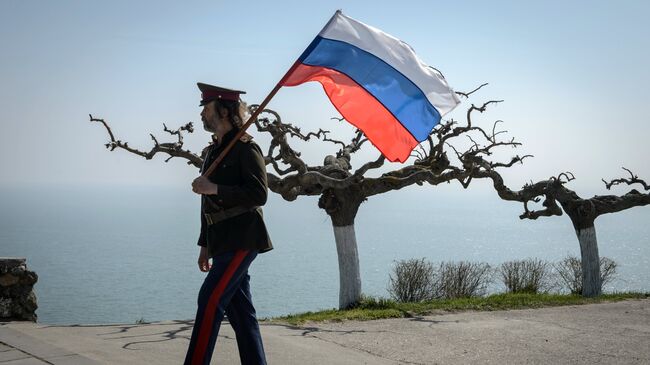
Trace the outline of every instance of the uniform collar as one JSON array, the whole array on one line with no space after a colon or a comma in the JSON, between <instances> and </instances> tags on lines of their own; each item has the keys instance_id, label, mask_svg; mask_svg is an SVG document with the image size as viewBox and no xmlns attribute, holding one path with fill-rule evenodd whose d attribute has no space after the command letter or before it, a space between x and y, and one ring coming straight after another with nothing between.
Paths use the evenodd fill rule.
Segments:
<instances>
[{"instance_id":1,"label":"uniform collar","mask_svg":"<svg viewBox=\"0 0 650 365\"><path fill-rule=\"evenodd\" d=\"M223 142L219 143L215 135L212 135L212 140L214 145L220 147L218 146L226 145L234 138L239 131L237 128L233 128L223 136L222 141Z\"/></svg>"}]
</instances>

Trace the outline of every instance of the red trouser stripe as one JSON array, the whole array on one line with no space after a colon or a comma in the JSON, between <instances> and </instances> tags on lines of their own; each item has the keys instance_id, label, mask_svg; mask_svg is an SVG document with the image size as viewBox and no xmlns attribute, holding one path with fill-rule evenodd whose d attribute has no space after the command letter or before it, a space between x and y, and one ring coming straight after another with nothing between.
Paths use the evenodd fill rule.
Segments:
<instances>
[{"instance_id":1,"label":"red trouser stripe","mask_svg":"<svg viewBox=\"0 0 650 365\"><path fill-rule=\"evenodd\" d=\"M192 365L198 365L203 364L203 360L213 327L213 323L220 299L232 277L239 266L248 253L248 250L238 250L222 276L218 282L209 298L208 302L205 308L205 312L201 323L197 342L192 359Z\"/></svg>"}]
</instances>

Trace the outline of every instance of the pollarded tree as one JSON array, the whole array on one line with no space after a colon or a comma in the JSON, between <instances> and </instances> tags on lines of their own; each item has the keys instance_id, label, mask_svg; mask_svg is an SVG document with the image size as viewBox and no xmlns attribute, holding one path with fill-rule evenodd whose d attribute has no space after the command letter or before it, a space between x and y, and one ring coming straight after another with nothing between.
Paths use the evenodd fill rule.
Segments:
<instances>
[{"instance_id":1,"label":"pollarded tree","mask_svg":"<svg viewBox=\"0 0 650 365\"><path fill-rule=\"evenodd\" d=\"M317 132L304 133L296 126L283 122L280 115L273 110L265 109L255 122L258 131L271 134L271 141L265 157L266 164L271 166L268 176L269 189L281 195L286 201L293 201L299 196L320 196L318 206L326 212L331 219L338 256L340 280L339 308L347 308L361 299L361 281L355 227L355 219L361 204L370 197L416 184L437 185L444 182L458 181L465 189L472 180L474 170L481 167L458 158L451 162L447 155L446 147L452 148L457 156L463 155L450 143L459 137L467 136L471 144L466 152L485 161L484 157L491 155L493 148L501 146L519 146L514 140L498 141L496 136L506 131L495 132L496 122L490 134L472 123L472 117L475 112L483 113L490 104L495 104L500 101L489 101L480 106L471 105L466 112L466 122L461 125L452 120L439 124L432 132L426 141L417 148L408 163L397 169L372 177L368 176L369 171L383 168L386 159L380 155L376 160L363 163L358 169L353 169L352 158L367 141L363 133L357 130L349 143L329 138L330 131L321 129ZM164 126L164 131L177 136L178 141L171 143L159 143L153 135L154 147L148 152L137 150L116 139L105 120L91 117L91 121L101 122L107 130L111 139L105 146L112 150L120 148L149 159L159 152L169 155L168 161L174 157L184 158L198 169L202 163L202 157L183 148L182 132L193 132L191 123L173 131ZM338 150L334 155L325 155L322 165L310 166L301 158L301 154L290 146L291 138L303 141L319 140L336 146ZM516 156L507 163L489 162L493 168L508 167L524 159ZM483 85L470 92L458 94L467 98Z\"/></svg>"},{"instance_id":2,"label":"pollarded tree","mask_svg":"<svg viewBox=\"0 0 650 365\"><path fill-rule=\"evenodd\" d=\"M566 187L566 183L574 180L574 175L568 171L550 179L524 185L521 190L513 191L505 185L503 179L498 172L492 169L488 163L477 158L473 158L472 164L483 166L473 172L475 178L490 178L500 198L504 200L521 202L524 206L524 212L520 215L520 219L534 219L545 216L560 216L565 212L572 221L580 246L581 256L583 291L583 296L591 297L600 295L602 288L600 268L600 261L595 226L595 219L603 214L619 212L633 207L646 205L650 204L650 186L627 169L623 168L630 174L629 178L614 179L609 182L603 181L608 190L613 186L620 184L632 185L637 184L641 185L646 192L640 192L634 188L624 195L597 195L591 198L583 199L574 191ZM529 203L538 203L542 201L542 209L529 209Z\"/></svg>"},{"instance_id":3,"label":"pollarded tree","mask_svg":"<svg viewBox=\"0 0 650 365\"><path fill-rule=\"evenodd\" d=\"M352 157L367 140L359 129L349 143L328 138L329 132L321 129L317 132L304 133L298 128L282 121L278 113L268 110L255 122L259 131L270 133L272 140L265 157L272 170L268 173L270 189L279 194L287 201L291 201L302 195L320 196L318 206L325 210L332 221L339 263L340 284L339 307L346 308L361 298L361 283L355 227L355 219L361 204L370 197L416 184L437 185L444 182L458 181L466 188L471 181L472 171L479 166L454 165L447 155L446 146L458 151L450 144L456 137L468 137L471 142L468 150L478 156L489 156L496 146L519 146L514 140L498 141L497 136L505 131L496 132L494 126L490 134L472 123L472 114L484 112L488 106L500 101L489 101L480 106L471 105L466 112L466 122L460 125L454 120L447 121L434 128L427 141L415 150L410 163L392 171L384 173L377 177L368 176L369 171L384 167L384 156L379 156L376 160L364 163L356 171L352 167ZM291 138L309 142L312 137L339 146L338 153L325 156L323 165L311 166L304 162L300 154L289 145ZM517 156L506 163L493 162L493 168L509 167L523 159ZM467 97L484 85L470 92L458 94Z\"/></svg>"}]
</instances>

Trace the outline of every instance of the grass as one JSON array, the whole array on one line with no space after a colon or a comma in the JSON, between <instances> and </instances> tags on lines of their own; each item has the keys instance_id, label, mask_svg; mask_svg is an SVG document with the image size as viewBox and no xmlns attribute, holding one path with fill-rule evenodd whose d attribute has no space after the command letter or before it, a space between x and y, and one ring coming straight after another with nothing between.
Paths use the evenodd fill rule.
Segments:
<instances>
[{"instance_id":1,"label":"grass","mask_svg":"<svg viewBox=\"0 0 650 365\"><path fill-rule=\"evenodd\" d=\"M480 297L429 301L413 303L400 303L389 299L366 297L354 308L343 310L332 309L314 312L309 312L284 316L271 319L271 321L288 323L294 325L299 325L309 321L313 322L355 320L361 321L378 319L411 317L446 312L469 311L486 311L533 308L572 305L577 305L606 302L614 302L629 299L642 299L650 297L650 293L641 293L630 292L605 294L595 298L585 298L577 295L559 294L497 294L485 297Z\"/></svg>"}]
</instances>

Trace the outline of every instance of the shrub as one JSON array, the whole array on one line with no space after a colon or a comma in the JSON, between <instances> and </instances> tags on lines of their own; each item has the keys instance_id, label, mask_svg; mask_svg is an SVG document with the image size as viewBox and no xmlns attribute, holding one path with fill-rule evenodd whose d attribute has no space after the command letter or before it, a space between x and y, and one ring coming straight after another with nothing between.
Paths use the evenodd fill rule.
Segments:
<instances>
[{"instance_id":1,"label":"shrub","mask_svg":"<svg viewBox=\"0 0 650 365\"><path fill-rule=\"evenodd\" d=\"M573 256L567 256L554 266L562 285L572 294L582 294L582 275L581 260Z\"/></svg>"},{"instance_id":2,"label":"shrub","mask_svg":"<svg viewBox=\"0 0 650 365\"><path fill-rule=\"evenodd\" d=\"M600 257L600 265L601 287L611 282L616 276L618 265L615 261L606 257Z\"/></svg>"},{"instance_id":3,"label":"shrub","mask_svg":"<svg viewBox=\"0 0 650 365\"><path fill-rule=\"evenodd\" d=\"M436 272L434 283L434 297L439 298L449 299L480 296L484 295L487 287L492 281L493 272L489 264L485 263L475 263L463 261L457 262L442 262Z\"/></svg>"},{"instance_id":4,"label":"shrub","mask_svg":"<svg viewBox=\"0 0 650 365\"><path fill-rule=\"evenodd\" d=\"M559 278L564 287L573 294L577 294L581 295L583 290L582 271L581 261L579 258L572 256L568 256L555 265L555 268ZM600 257L600 265L601 287L614 279L618 265L616 262L606 257Z\"/></svg>"},{"instance_id":5,"label":"shrub","mask_svg":"<svg viewBox=\"0 0 650 365\"><path fill-rule=\"evenodd\" d=\"M399 302L417 302L432 299L433 291L434 266L423 258L417 259L402 260L397 262L393 269L393 273L389 275L389 283L388 292L393 299Z\"/></svg>"},{"instance_id":6,"label":"shrub","mask_svg":"<svg viewBox=\"0 0 650 365\"><path fill-rule=\"evenodd\" d=\"M498 271L505 286L508 293L536 293L548 291L551 287L551 273L548 262L538 259L528 258L530 259L512 261L506 262L500 265Z\"/></svg>"}]
</instances>

